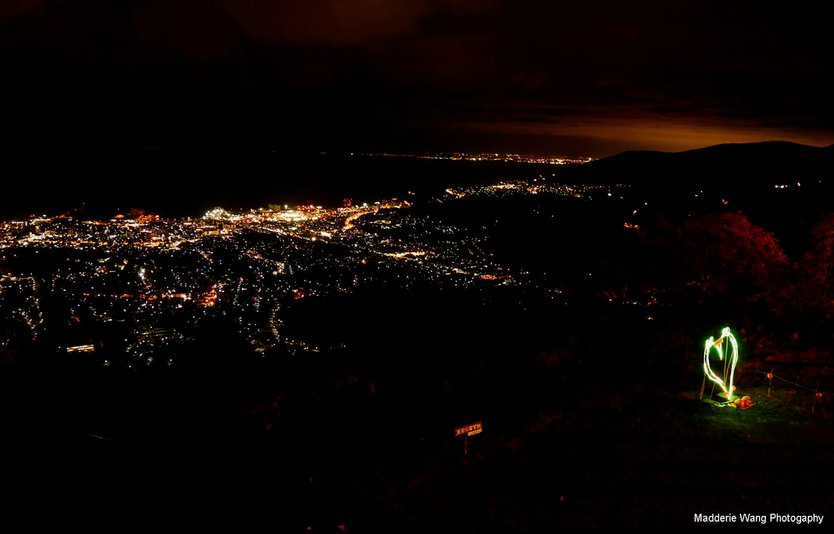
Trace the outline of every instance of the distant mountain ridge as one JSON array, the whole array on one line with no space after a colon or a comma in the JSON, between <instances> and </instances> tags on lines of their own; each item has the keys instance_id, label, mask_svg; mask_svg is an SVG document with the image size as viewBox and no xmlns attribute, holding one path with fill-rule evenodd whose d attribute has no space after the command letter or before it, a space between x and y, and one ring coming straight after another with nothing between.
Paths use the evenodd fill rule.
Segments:
<instances>
[{"instance_id":1,"label":"distant mountain ridge","mask_svg":"<svg viewBox=\"0 0 834 534\"><path fill-rule=\"evenodd\" d=\"M805 179L821 179L834 176L834 145L817 147L782 141L735 144L722 144L681 152L629 151L614 156L603 158L569 170L567 175L587 180L606 182L621 182L633 184L646 184L657 181L661 184L684 183L712 184L729 180L736 183L746 181L765 184L772 184Z\"/></svg>"}]
</instances>

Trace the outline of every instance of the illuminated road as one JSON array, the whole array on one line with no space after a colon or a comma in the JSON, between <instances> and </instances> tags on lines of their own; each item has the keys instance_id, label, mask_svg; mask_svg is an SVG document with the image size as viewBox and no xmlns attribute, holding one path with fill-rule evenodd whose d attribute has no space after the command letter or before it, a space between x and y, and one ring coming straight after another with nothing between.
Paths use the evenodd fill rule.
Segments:
<instances>
[{"instance_id":1,"label":"illuminated road","mask_svg":"<svg viewBox=\"0 0 834 534\"><path fill-rule=\"evenodd\" d=\"M346 232L347 231L355 227L353 222L362 217L369 214L375 213L379 210L377 208L374 208L358 212L347 217L344 221L342 231Z\"/></svg>"},{"instance_id":2,"label":"illuminated road","mask_svg":"<svg viewBox=\"0 0 834 534\"><path fill-rule=\"evenodd\" d=\"M276 303L270 313L269 320L269 326L272 333L276 341L280 341L281 337L278 329L278 325L283 321L276 316L280 310L280 304Z\"/></svg>"}]
</instances>

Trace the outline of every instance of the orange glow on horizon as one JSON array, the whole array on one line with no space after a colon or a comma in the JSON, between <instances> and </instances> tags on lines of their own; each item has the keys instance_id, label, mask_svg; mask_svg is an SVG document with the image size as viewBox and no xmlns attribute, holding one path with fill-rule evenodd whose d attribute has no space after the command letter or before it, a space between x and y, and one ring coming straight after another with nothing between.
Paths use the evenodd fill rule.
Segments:
<instances>
[{"instance_id":1,"label":"orange glow on horizon","mask_svg":"<svg viewBox=\"0 0 834 534\"><path fill-rule=\"evenodd\" d=\"M627 148L594 155L602 157L626 150L652 150L676 152L696 149L719 144L773 141L786 141L815 146L826 146L834 144L834 133L805 129L800 129L764 127L752 124L726 123L716 120L668 117L639 118L623 117L601 117L581 120L571 118L559 123L544 121L540 122L470 123L460 125L464 130L488 132L497 134L563 137L585 139L600 145L620 145Z\"/></svg>"}]
</instances>

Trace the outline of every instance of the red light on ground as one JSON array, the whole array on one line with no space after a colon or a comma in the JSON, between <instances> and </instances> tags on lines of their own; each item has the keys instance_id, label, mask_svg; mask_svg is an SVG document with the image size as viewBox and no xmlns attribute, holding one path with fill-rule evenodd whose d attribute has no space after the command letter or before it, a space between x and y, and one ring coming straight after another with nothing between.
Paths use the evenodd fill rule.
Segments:
<instances>
[{"instance_id":1,"label":"red light on ground","mask_svg":"<svg viewBox=\"0 0 834 534\"><path fill-rule=\"evenodd\" d=\"M742 410L746 410L754 406L755 404L749 396L745 396L741 398L734 401L734 405L738 408Z\"/></svg>"}]
</instances>

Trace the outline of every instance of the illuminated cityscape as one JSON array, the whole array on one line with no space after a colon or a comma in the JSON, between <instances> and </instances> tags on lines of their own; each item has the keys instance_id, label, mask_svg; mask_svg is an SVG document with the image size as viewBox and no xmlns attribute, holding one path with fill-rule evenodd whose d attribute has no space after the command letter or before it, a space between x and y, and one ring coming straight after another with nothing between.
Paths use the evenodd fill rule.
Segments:
<instances>
[{"instance_id":1,"label":"illuminated cityscape","mask_svg":"<svg viewBox=\"0 0 834 534\"><path fill-rule=\"evenodd\" d=\"M353 291L359 287L381 281L406 289L427 284L432 287L535 286L524 271L504 266L481 246L488 236L485 230L475 232L435 220L427 210L413 206L413 200L387 200L333 208L310 205L231 212L216 207L199 218L164 219L154 215L117 216L107 221L77 220L68 216L44 216L0 223L0 261L7 265L29 265L42 253L54 258L46 272L26 275L2 275L3 315L24 318L34 340L43 333L38 295L55 292L67 300L69 332L63 346L67 353L95 353L95 340L82 337L82 322L129 324L123 362L103 357L100 364L134 367L174 365L173 357L159 357L160 345L181 343L199 317L214 313L232 314L255 351L263 354L278 346L318 351L319 347L281 334L281 306L284 301ZM618 192L623 186L595 185L568 186L547 184L538 179L447 189L444 195L421 203L440 206L472 198L505 198L509 196L554 195L580 199L598 193Z\"/></svg>"},{"instance_id":2,"label":"illuminated cityscape","mask_svg":"<svg viewBox=\"0 0 834 534\"><path fill-rule=\"evenodd\" d=\"M557 165L570 165L586 163L595 160L591 157L579 157L575 158L560 156L549 156L522 154L506 153L468 153L456 152L454 153L443 153L418 155L410 154L378 153L363 154L364 156L381 157L392 157L424 159L480 162L484 161L522 163Z\"/></svg>"},{"instance_id":3,"label":"illuminated cityscape","mask_svg":"<svg viewBox=\"0 0 834 534\"><path fill-rule=\"evenodd\" d=\"M289 494L294 506L290 524L313 528L410 522L401 512L379 507L377 494L414 507L456 500L454 484L463 483L473 494L499 494L519 468L528 481L542 475L562 483L539 498L562 503L555 525L586 518L586 494L613 475L640 485L623 453L597 437L613 432L633 450L662 462L647 468L654 477L679 477L702 464L713 443L736 425L760 433L756 417L787 418L818 430L830 419L828 352L814 341L831 335L820 329L833 301L815 295L829 295L830 219L821 214L809 229L794 214L825 213L831 187L817 166L792 169L802 179L787 183L781 170L754 186L723 179L704 184L697 166L679 165L680 183L658 186L664 155L649 155L634 168L612 158L548 172L516 162L529 176L479 184L436 183L434 195L411 191L394 198L324 204L275 204L249 209L214 207L192 217L163 216L132 208L102 220L78 212L13 218L0 223L0 377L6 380L6 426L24 446L59 447L90 461L99 480L108 476L108 457L160 479L170 478L174 463L186 465L195 480L207 473L204 458L221 458L218 470L247 458L254 473L268 472L273 491L230 495L221 481L195 490L223 496L224 502ZM718 469L710 480L748 492L748 480L769 457L764 451L737 477ZM810 445L781 462L830 461L829 449ZM356 509L349 507L351 487L367 493ZM713 325L716 306L733 329ZM414 485L431 493L409 505ZM760 145L761 152L795 149L790 145ZM752 219L779 229L779 240ZM681 459L679 439L694 443ZM609 505L621 503L616 492L603 495ZM718 332L704 342L691 332ZM645 424L662 436L646 440ZM613 468L603 460L612 454L621 464ZM225 474L245 484L251 475ZM816 499L800 492L793 502ZM695 499L710 505L712 493ZM56 424L40 425L52 413Z\"/></svg>"},{"instance_id":4,"label":"illuminated cityscape","mask_svg":"<svg viewBox=\"0 0 834 534\"><path fill-rule=\"evenodd\" d=\"M814 527L834 521L834 73L832 20L822 3L677 1L559 2L536 0L74 0L0 0L0 439L3 526L32 530L192 530L295 533L549 533L587 530L681 532L712 527Z\"/></svg>"}]
</instances>

